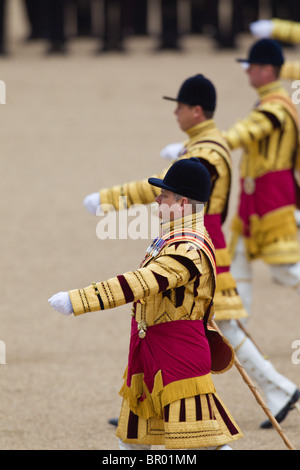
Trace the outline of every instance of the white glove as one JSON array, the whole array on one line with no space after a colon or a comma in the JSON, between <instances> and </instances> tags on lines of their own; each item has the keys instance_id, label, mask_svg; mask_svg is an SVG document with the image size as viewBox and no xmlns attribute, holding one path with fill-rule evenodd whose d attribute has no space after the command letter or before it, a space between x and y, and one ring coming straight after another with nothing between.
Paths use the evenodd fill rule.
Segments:
<instances>
[{"instance_id":1,"label":"white glove","mask_svg":"<svg viewBox=\"0 0 300 470\"><path fill-rule=\"evenodd\" d=\"M273 22L270 20L259 20L257 21L252 23L251 22L249 26L251 33L255 36L257 36L262 38L266 37L271 37L274 26Z\"/></svg>"},{"instance_id":2,"label":"white glove","mask_svg":"<svg viewBox=\"0 0 300 470\"><path fill-rule=\"evenodd\" d=\"M240 65L241 66L243 70L247 71L249 68L249 63L245 62L241 62Z\"/></svg>"},{"instance_id":3,"label":"white glove","mask_svg":"<svg viewBox=\"0 0 300 470\"><path fill-rule=\"evenodd\" d=\"M48 301L53 308L62 314L67 315L74 313L72 305L68 292L60 292L58 293L53 295Z\"/></svg>"},{"instance_id":4,"label":"white glove","mask_svg":"<svg viewBox=\"0 0 300 470\"><path fill-rule=\"evenodd\" d=\"M175 143L169 144L162 149L160 153L160 156L165 159L171 161L176 159L179 155L183 148L183 144L181 142L179 143Z\"/></svg>"},{"instance_id":5,"label":"white glove","mask_svg":"<svg viewBox=\"0 0 300 470\"><path fill-rule=\"evenodd\" d=\"M83 203L86 208L91 214L96 215L98 207L101 205L99 192L95 192L86 196Z\"/></svg>"}]
</instances>

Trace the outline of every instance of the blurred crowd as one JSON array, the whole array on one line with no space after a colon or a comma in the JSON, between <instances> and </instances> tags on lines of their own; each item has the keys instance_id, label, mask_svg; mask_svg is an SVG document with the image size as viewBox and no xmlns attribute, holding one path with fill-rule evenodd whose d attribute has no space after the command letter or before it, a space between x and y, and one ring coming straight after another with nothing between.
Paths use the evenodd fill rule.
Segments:
<instances>
[{"instance_id":1,"label":"blurred crowd","mask_svg":"<svg viewBox=\"0 0 300 470\"><path fill-rule=\"evenodd\" d=\"M47 43L45 52L49 54L65 54L68 50L68 43L75 37L90 37L96 40L98 53L115 50L122 52L126 50L126 38L135 35L149 35L149 17L151 13L151 9L155 8L159 24L159 28L156 46L158 50L171 49L180 51L182 34L188 34L209 35L218 47L233 48L237 46L237 37L241 33L249 30L249 23L258 20L263 9L269 13L269 18L275 17L300 21L299 0L183 0L127 0L22 0L25 19L28 23L29 30L28 41L43 40ZM9 2L15 0L0 0L0 55L7 55L10 51L7 30L7 21ZM187 28L183 32L180 10L182 2L188 10Z\"/></svg>"}]
</instances>

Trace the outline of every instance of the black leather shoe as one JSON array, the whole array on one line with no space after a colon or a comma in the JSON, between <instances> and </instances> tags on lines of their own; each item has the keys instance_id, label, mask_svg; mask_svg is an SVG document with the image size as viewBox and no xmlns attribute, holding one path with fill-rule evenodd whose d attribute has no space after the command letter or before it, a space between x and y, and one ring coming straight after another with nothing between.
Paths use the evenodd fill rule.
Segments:
<instances>
[{"instance_id":1,"label":"black leather shoe","mask_svg":"<svg viewBox=\"0 0 300 470\"><path fill-rule=\"evenodd\" d=\"M297 402L300 397L300 390L298 389L297 389L285 407L280 410L275 417L278 423L282 422L286 417L290 410L293 409L293 405ZM272 425L271 421L267 420L263 422L262 422L260 426L260 428L267 429L272 427Z\"/></svg>"},{"instance_id":2,"label":"black leather shoe","mask_svg":"<svg viewBox=\"0 0 300 470\"><path fill-rule=\"evenodd\" d=\"M112 418L108 420L108 423L112 425L117 427L118 425L118 418Z\"/></svg>"}]
</instances>

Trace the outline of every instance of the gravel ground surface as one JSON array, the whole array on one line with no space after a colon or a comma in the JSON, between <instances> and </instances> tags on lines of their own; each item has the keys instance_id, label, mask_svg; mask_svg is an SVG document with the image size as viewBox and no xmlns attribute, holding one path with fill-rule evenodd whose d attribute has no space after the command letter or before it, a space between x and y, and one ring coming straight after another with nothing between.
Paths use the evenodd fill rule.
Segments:
<instances>
[{"instance_id":1,"label":"gravel ground surface","mask_svg":"<svg viewBox=\"0 0 300 470\"><path fill-rule=\"evenodd\" d=\"M204 73L215 83L218 93L217 125L224 130L250 110L257 98L235 58L245 54L253 39L246 34L240 38L238 51L217 51L208 37L184 37L182 53L155 53L153 38L130 38L127 42L127 54L92 55L96 44L91 40L75 40L70 43L70 54L65 57L45 57L43 44L26 44L22 41L27 29L16 1L11 12L10 41L11 57L0 60L0 79L6 82L7 102L1 109L1 246L2 300L0 308L0 338L6 345L6 365L0 365L0 450L93 450L118 449L114 428L106 421L118 415L121 401L118 393L127 359L131 306L80 317L67 318L52 310L47 300L53 293L85 286L137 267L148 244L146 239L100 240L96 233L98 219L87 212L83 206L84 196L102 187L146 177L166 167L159 154L164 145L185 139L176 122L173 104L161 99L163 95L174 95L185 78L199 72ZM299 365L292 362L293 342L300 339L299 322L299 297L296 293L272 283L266 266L257 261L254 265L254 307L248 330L279 371L300 385ZM235 450L285 450L286 445L274 429L262 430L258 426L266 416L236 369L232 368L229 372L214 377L217 389L246 436L232 445ZM281 426L296 449L300 447L300 415L293 410ZM229 216L226 226L226 235L236 204L239 150L233 153L234 177ZM286 53L290 59L297 57L297 49L288 49Z\"/></svg>"}]
</instances>

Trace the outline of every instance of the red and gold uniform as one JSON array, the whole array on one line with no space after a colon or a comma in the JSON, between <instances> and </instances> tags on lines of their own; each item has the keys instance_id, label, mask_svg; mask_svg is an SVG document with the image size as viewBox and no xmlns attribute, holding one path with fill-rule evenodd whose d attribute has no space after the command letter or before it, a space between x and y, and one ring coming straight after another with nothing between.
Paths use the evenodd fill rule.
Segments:
<instances>
[{"instance_id":1,"label":"red and gold uniform","mask_svg":"<svg viewBox=\"0 0 300 470\"><path fill-rule=\"evenodd\" d=\"M124 377L124 383L120 393L123 399L117 434L123 442L142 445L163 445L169 449L220 446L242 437L242 433L216 392L210 371L220 373L231 367L233 359L231 347L219 334L208 327L208 322L213 314L213 299L216 281L214 248L206 231L194 230L195 225L204 214L186 216L183 230L181 221L163 225L164 235L154 241L138 269L69 293L75 315L111 308L133 302L132 324L128 363ZM217 335L219 346L222 350L221 356L215 354L215 350L210 344L211 335Z\"/></svg>"},{"instance_id":2,"label":"red and gold uniform","mask_svg":"<svg viewBox=\"0 0 300 470\"><path fill-rule=\"evenodd\" d=\"M258 89L259 97L259 103L246 119L238 122L224 135L231 149L243 147L244 151L240 166L240 197L238 211L232 226L233 233L232 248L233 253L237 239L242 236L245 242L248 258L253 259L260 258L269 264L294 264L300 260L299 246L297 236L297 228L294 214L296 202L296 188L294 172L296 153L298 142L298 118L296 110L287 93L280 83L276 81Z\"/></svg>"}]
</instances>

